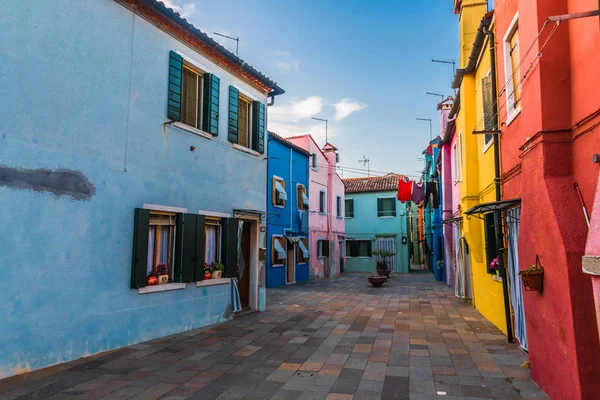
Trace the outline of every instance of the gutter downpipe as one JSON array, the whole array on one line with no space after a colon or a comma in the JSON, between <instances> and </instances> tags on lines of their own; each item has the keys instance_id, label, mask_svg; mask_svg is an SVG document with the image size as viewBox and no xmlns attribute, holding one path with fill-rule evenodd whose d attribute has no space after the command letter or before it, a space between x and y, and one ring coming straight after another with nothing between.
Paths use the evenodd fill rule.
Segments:
<instances>
[{"instance_id":1,"label":"gutter downpipe","mask_svg":"<svg viewBox=\"0 0 600 400\"><path fill-rule=\"evenodd\" d=\"M497 247L498 267L502 281L502 286L508 343L514 343L512 324L507 274L503 252L504 246L504 241L501 211L496 209L495 213L495 230ZM494 153L495 183L496 201L501 201L502 197L501 193L500 148L500 136L494 133ZM497 93L496 73L495 38L494 33L485 26L482 31L488 36L490 45L490 53L492 88L492 99L496 99ZM494 117L494 129L499 130L498 117L498 111L497 102L494 100L492 110Z\"/></svg>"}]
</instances>

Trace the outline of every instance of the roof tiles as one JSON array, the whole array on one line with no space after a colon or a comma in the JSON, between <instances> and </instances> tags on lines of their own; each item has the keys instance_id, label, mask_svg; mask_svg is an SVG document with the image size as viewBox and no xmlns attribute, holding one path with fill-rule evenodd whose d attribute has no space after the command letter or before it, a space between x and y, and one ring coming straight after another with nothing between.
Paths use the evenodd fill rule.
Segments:
<instances>
[{"instance_id":1,"label":"roof tiles","mask_svg":"<svg viewBox=\"0 0 600 400\"><path fill-rule=\"evenodd\" d=\"M398 188L398 179L405 177L401 174L389 173L388 175L375 177L349 178L343 179L346 194L347 193L376 192L385 191L396 191Z\"/></svg>"}]
</instances>

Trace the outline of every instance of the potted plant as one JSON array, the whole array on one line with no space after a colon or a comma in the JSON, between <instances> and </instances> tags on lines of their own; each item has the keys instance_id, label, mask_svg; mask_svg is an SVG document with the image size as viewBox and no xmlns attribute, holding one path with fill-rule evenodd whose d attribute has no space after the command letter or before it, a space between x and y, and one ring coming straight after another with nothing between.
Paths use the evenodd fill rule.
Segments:
<instances>
[{"instance_id":1,"label":"potted plant","mask_svg":"<svg viewBox=\"0 0 600 400\"><path fill-rule=\"evenodd\" d=\"M498 257L495 257L490 263L490 269L492 272L493 270L496 275L499 275L499 264Z\"/></svg>"},{"instance_id":2,"label":"potted plant","mask_svg":"<svg viewBox=\"0 0 600 400\"><path fill-rule=\"evenodd\" d=\"M389 277L390 273L387 262L388 262L388 258L396 255L396 253L390 252L386 250L378 250L372 252L372 254L381 258L381 260L376 261L376 270L379 276L384 276Z\"/></svg>"},{"instance_id":3,"label":"potted plant","mask_svg":"<svg viewBox=\"0 0 600 400\"><path fill-rule=\"evenodd\" d=\"M165 284L169 282L168 268L166 264L158 264L155 268L155 275L157 276L159 285Z\"/></svg>"},{"instance_id":4,"label":"potted plant","mask_svg":"<svg viewBox=\"0 0 600 400\"><path fill-rule=\"evenodd\" d=\"M543 285L544 269L540 262L539 258L536 254L536 265L530 265L528 269L520 271L519 274L521 278L526 291L534 291L543 292Z\"/></svg>"},{"instance_id":5,"label":"potted plant","mask_svg":"<svg viewBox=\"0 0 600 400\"><path fill-rule=\"evenodd\" d=\"M158 284L158 279L156 275L155 275L153 271L149 272L147 277L147 281L146 285L149 286L154 286Z\"/></svg>"},{"instance_id":6,"label":"potted plant","mask_svg":"<svg viewBox=\"0 0 600 400\"><path fill-rule=\"evenodd\" d=\"M222 274L224 270L224 265L220 262L214 261L211 265L211 278L214 279L218 279L222 277Z\"/></svg>"},{"instance_id":7,"label":"potted plant","mask_svg":"<svg viewBox=\"0 0 600 400\"><path fill-rule=\"evenodd\" d=\"M212 268L210 264L206 263L205 262L204 273L203 279L206 280L211 279Z\"/></svg>"}]
</instances>

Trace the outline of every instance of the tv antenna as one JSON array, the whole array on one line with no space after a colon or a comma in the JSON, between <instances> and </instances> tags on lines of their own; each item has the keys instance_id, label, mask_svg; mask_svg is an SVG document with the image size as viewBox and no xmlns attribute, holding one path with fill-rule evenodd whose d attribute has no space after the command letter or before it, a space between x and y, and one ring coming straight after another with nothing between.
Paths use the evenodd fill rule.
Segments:
<instances>
[{"instance_id":1,"label":"tv antenna","mask_svg":"<svg viewBox=\"0 0 600 400\"><path fill-rule=\"evenodd\" d=\"M368 177L370 177L370 159L366 158L365 154L364 156L363 154L363 158L362 160L358 160L358 162L363 164L363 168L365 166L367 166L367 169Z\"/></svg>"},{"instance_id":2,"label":"tv antenna","mask_svg":"<svg viewBox=\"0 0 600 400\"><path fill-rule=\"evenodd\" d=\"M214 32L214 34L231 40L236 41L236 57L238 56L239 44L239 37L233 37L216 32Z\"/></svg>"}]
</instances>

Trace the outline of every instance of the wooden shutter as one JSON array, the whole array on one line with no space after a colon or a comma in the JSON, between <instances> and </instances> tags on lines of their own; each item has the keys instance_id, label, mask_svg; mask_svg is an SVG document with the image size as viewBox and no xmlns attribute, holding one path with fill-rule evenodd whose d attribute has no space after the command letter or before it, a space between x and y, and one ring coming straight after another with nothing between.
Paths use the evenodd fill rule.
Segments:
<instances>
[{"instance_id":1,"label":"wooden shutter","mask_svg":"<svg viewBox=\"0 0 600 400\"><path fill-rule=\"evenodd\" d=\"M239 103L239 93L238 89L233 86L229 86L229 105L228 128L228 140L233 143L238 143L238 125Z\"/></svg>"},{"instance_id":2,"label":"wooden shutter","mask_svg":"<svg viewBox=\"0 0 600 400\"><path fill-rule=\"evenodd\" d=\"M395 198L388 200L392 202L392 216L396 216L396 200Z\"/></svg>"},{"instance_id":3,"label":"wooden shutter","mask_svg":"<svg viewBox=\"0 0 600 400\"><path fill-rule=\"evenodd\" d=\"M148 250L149 228L150 212L146 209L135 208L134 225L133 250L132 263L131 288L136 289L141 288L146 286L147 256Z\"/></svg>"},{"instance_id":4,"label":"wooden shutter","mask_svg":"<svg viewBox=\"0 0 600 400\"><path fill-rule=\"evenodd\" d=\"M494 115L493 108L493 102L494 102L492 90L492 78L490 74L482 79L482 99L484 115L484 130L492 130L496 129L495 123L496 119L496 115ZM493 137L493 135L485 134L485 143L488 143Z\"/></svg>"},{"instance_id":5,"label":"wooden shutter","mask_svg":"<svg viewBox=\"0 0 600 400\"><path fill-rule=\"evenodd\" d=\"M215 74L205 73L204 76L203 113L202 130L218 137L219 111L220 80Z\"/></svg>"},{"instance_id":6,"label":"wooden shutter","mask_svg":"<svg viewBox=\"0 0 600 400\"><path fill-rule=\"evenodd\" d=\"M368 257L372 257L372 242L373 241L369 240L367 242L367 249Z\"/></svg>"},{"instance_id":7,"label":"wooden shutter","mask_svg":"<svg viewBox=\"0 0 600 400\"><path fill-rule=\"evenodd\" d=\"M188 68L184 67L183 71L182 90L181 121L185 124L195 128L199 128L198 124L198 120L200 116L200 112L198 100L198 88L200 76Z\"/></svg>"},{"instance_id":8,"label":"wooden shutter","mask_svg":"<svg viewBox=\"0 0 600 400\"><path fill-rule=\"evenodd\" d=\"M182 282L192 282L194 279L194 273L196 261L196 232L197 214L178 214L176 236L176 260L175 281Z\"/></svg>"},{"instance_id":9,"label":"wooden shutter","mask_svg":"<svg viewBox=\"0 0 600 400\"><path fill-rule=\"evenodd\" d=\"M237 265L238 257L237 253L238 231L238 221L234 218L224 218L223 223L222 248L223 262L225 266L224 277L228 277L232 278L237 276Z\"/></svg>"},{"instance_id":10,"label":"wooden shutter","mask_svg":"<svg viewBox=\"0 0 600 400\"><path fill-rule=\"evenodd\" d=\"M265 107L263 103L259 101L253 101L252 106L253 117L252 120L252 130L253 134L252 141L252 149L260 153L264 153L265 122Z\"/></svg>"},{"instance_id":11,"label":"wooden shutter","mask_svg":"<svg viewBox=\"0 0 600 400\"><path fill-rule=\"evenodd\" d=\"M383 199L379 198L377 200L377 213L378 217L381 217L383 214Z\"/></svg>"},{"instance_id":12,"label":"wooden shutter","mask_svg":"<svg viewBox=\"0 0 600 400\"><path fill-rule=\"evenodd\" d=\"M201 215L196 215L195 247L195 265L193 273L193 280L200 281L204 279L205 250L206 233L205 232L205 216Z\"/></svg>"},{"instance_id":13,"label":"wooden shutter","mask_svg":"<svg viewBox=\"0 0 600 400\"><path fill-rule=\"evenodd\" d=\"M168 111L167 115L170 120L181 121L182 84L183 59L180 55L172 51L171 50L169 61L169 75L168 82L169 80L168 93Z\"/></svg>"},{"instance_id":14,"label":"wooden shutter","mask_svg":"<svg viewBox=\"0 0 600 400\"><path fill-rule=\"evenodd\" d=\"M245 147L250 148L249 138L250 128L250 103L242 98L238 98L238 144Z\"/></svg>"}]
</instances>

